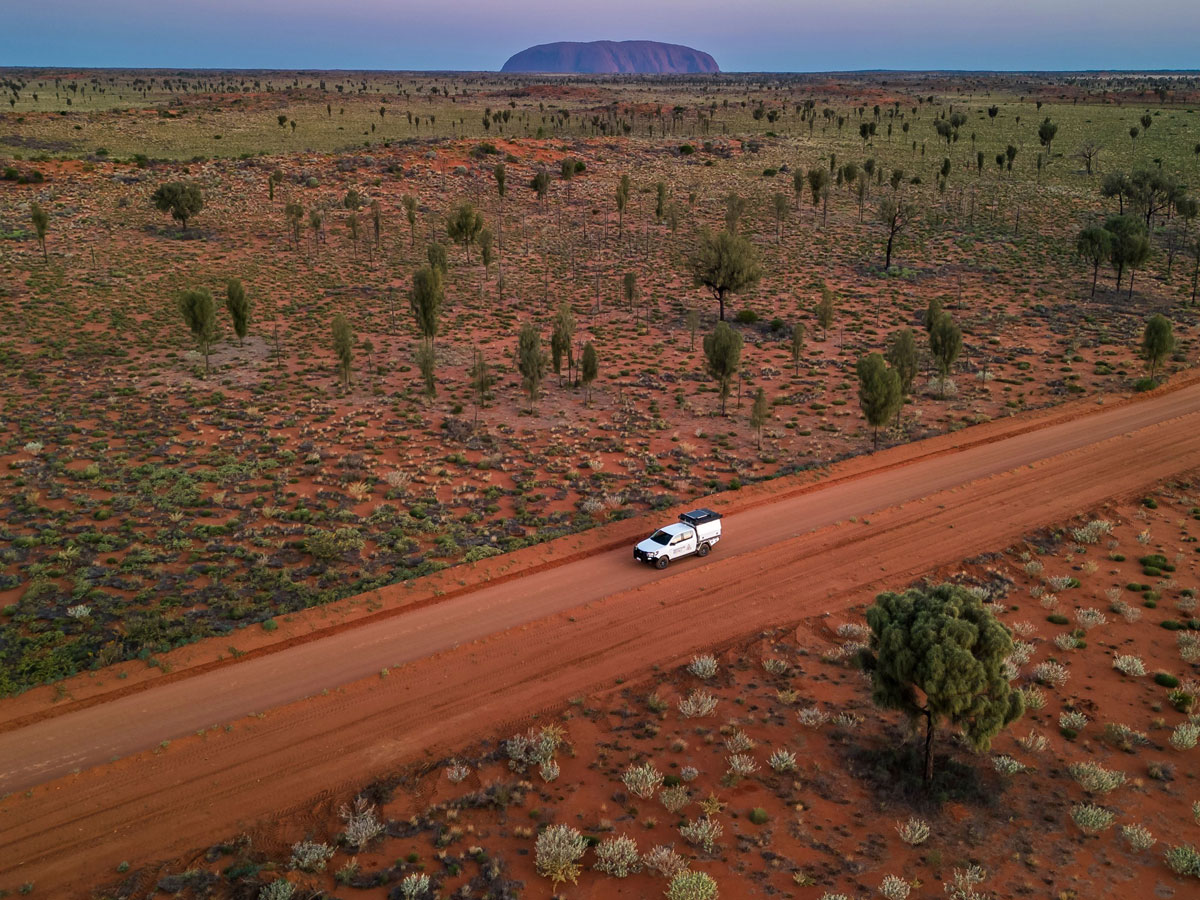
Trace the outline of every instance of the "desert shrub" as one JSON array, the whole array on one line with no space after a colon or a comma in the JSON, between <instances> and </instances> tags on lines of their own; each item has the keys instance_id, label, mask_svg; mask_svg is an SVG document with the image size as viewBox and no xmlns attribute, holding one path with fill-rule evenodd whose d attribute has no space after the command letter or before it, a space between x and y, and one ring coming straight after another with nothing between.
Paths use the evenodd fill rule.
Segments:
<instances>
[{"instance_id":1,"label":"desert shrub","mask_svg":"<svg viewBox=\"0 0 1200 900\"><path fill-rule=\"evenodd\" d=\"M641 869L641 859L634 840L624 835L603 839L595 849L594 869L619 878L623 878Z\"/></svg>"},{"instance_id":2,"label":"desert shrub","mask_svg":"<svg viewBox=\"0 0 1200 900\"><path fill-rule=\"evenodd\" d=\"M1139 824L1123 825L1120 832L1133 851L1146 851L1155 844L1156 840L1148 829Z\"/></svg>"},{"instance_id":3,"label":"desert shrub","mask_svg":"<svg viewBox=\"0 0 1200 900\"><path fill-rule=\"evenodd\" d=\"M803 725L814 728L819 727L829 721L829 714L816 706L812 706L798 711L797 716L798 721Z\"/></svg>"},{"instance_id":4,"label":"desert shrub","mask_svg":"<svg viewBox=\"0 0 1200 900\"><path fill-rule=\"evenodd\" d=\"M667 900L715 900L718 896L718 889L715 880L710 876L703 872L684 871L675 875L672 879L666 893Z\"/></svg>"},{"instance_id":5,"label":"desert shrub","mask_svg":"<svg viewBox=\"0 0 1200 900\"><path fill-rule=\"evenodd\" d=\"M999 755L993 758L993 766L996 772L1000 774L1009 776L1021 773L1026 770L1026 766L1010 756L1004 755Z\"/></svg>"},{"instance_id":6,"label":"desert shrub","mask_svg":"<svg viewBox=\"0 0 1200 900\"><path fill-rule=\"evenodd\" d=\"M459 784L469 776L471 772L470 767L456 760L452 760L450 765L446 769L447 778L453 784Z\"/></svg>"},{"instance_id":7,"label":"desert shrub","mask_svg":"<svg viewBox=\"0 0 1200 900\"><path fill-rule=\"evenodd\" d=\"M716 659L712 655L706 654L694 656L686 667L688 672L702 679L707 679L711 678L716 674L718 666Z\"/></svg>"},{"instance_id":8,"label":"desert shrub","mask_svg":"<svg viewBox=\"0 0 1200 900\"><path fill-rule=\"evenodd\" d=\"M1138 677L1144 676L1146 673L1144 665L1142 661L1139 657L1130 655L1118 655L1114 658L1113 667L1127 676Z\"/></svg>"},{"instance_id":9,"label":"desert shrub","mask_svg":"<svg viewBox=\"0 0 1200 900\"><path fill-rule=\"evenodd\" d=\"M1098 834L1111 826L1114 818L1113 813L1101 807L1090 804L1080 804L1073 807L1071 811L1071 816L1076 825L1087 834Z\"/></svg>"},{"instance_id":10,"label":"desert shrub","mask_svg":"<svg viewBox=\"0 0 1200 900\"><path fill-rule=\"evenodd\" d=\"M896 823L896 830L902 840L911 846L916 846L927 840L930 835L930 826L924 819L913 816L906 821Z\"/></svg>"},{"instance_id":11,"label":"desert shrub","mask_svg":"<svg viewBox=\"0 0 1200 900\"><path fill-rule=\"evenodd\" d=\"M749 820L754 824L758 825L762 825L769 821L769 816L765 809L761 807L754 807L748 815Z\"/></svg>"},{"instance_id":12,"label":"desert shrub","mask_svg":"<svg viewBox=\"0 0 1200 900\"><path fill-rule=\"evenodd\" d=\"M1052 576L1046 579L1046 582L1053 591L1060 592L1078 584L1076 580L1070 576L1062 575L1057 576Z\"/></svg>"},{"instance_id":13,"label":"desert shrub","mask_svg":"<svg viewBox=\"0 0 1200 900\"><path fill-rule=\"evenodd\" d=\"M1184 844L1173 847L1169 847L1165 853L1165 860L1169 868L1178 875L1200 877L1200 851L1190 844Z\"/></svg>"},{"instance_id":14,"label":"desert shrub","mask_svg":"<svg viewBox=\"0 0 1200 900\"><path fill-rule=\"evenodd\" d=\"M786 660L775 658L766 658L762 660L762 665L765 671L772 675L783 676L789 671L789 665Z\"/></svg>"},{"instance_id":15,"label":"desert shrub","mask_svg":"<svg viewBox=\"0 0 1200 900\"><path fill-rule=\"evenodd\" d=\"M1051 661L1045 661L1036 665L1032 671L1033 678L1039 683L1056 687L1060 687L1065 684L1069 677L1069 671L1061 664Z\"/></svg>"},{"instance_id":16,"label":"desert shrub","mask_svg":"<svg viewBox=\"0 0 1200 900\"><path fill-rule=\"evenodd\" d=\"M410 873L399 884L399 895L402 900L423 900L430 895L431 883L430 876L420 873Z\"/></svg>"},{"instance_id":17,"label":"desert shrub","mask_svg":"<svg viewBox=\"0 0 1200 900\"><path fill-rule=\"evenodd\" d=\"M728 765L727 774L734 779L738 779L751 775L759 768L752 758L749 755L736 753L728 755L727 760Z\"/></svg>"},{"instance_id":18,"label":"desert shrub","mask_svg":"<svg viewBox=\"0 0 1200 900\"><path fill-rule=\"evenodd\" d=\"M723 826L706 816L689 822L679 828L680 834L691 844L702 847L706 852L711 852L717 839L723 834Z\"/></svg>"},{"instance_id":19,"label":"desert shrub","mask_svg":"<svg viewBox=\"0 0 1200 900\"><path fill-rule=\"evenodd\" d=\"M1125 780L1125 774L1119 771L1109 770L1092 761L1072 763L1068 768L1070 774L1088 793L1107 793L1122 785Z\"/></svg>"},{"instance_id":20,"label":"desert shrub","mask_svg":"<svg viewBox=\"0 0 1200 900\"><path fill-rule=\"evenodd\" d=\"M662 790L659 795L659 800L668 811L672 813L677 813L685 807L690 801L690 794L687 788L682 785L675 785Z\"/></svg>"},{"instance_id":21,"label":"desert shrub","mask_svg":"<svg viewBox=\"0 0 1200 900\"><path fill-rule=\"evenodd\" d=\"M979 866L974 865L964 869L954 868L951 882L944 883L944 891L951 900L984 900L985 894L975 890L976 886L982 883L986 878L986 872Z\"/></svg>"},{"instance_id":22,"label":"desert shrub","mask_svg":"<svg viewBox=\"0 0 1200 900\"><path fill-rule=\"evenodd\" d=\"M1195 703L1195 694L1182 688L1178 688L1168 692L1167 697L1173 708L1177 711L1183 713L1189 713Z\"/></svg>"},{"instance_id":23,"label":"desert shrub","mask_svg":"<svg viewBox=\"0 0 1200 900\"><path fill-rule=\"evenodd\" d=\"M581 870L579 862L586 850L587 842L580 832L571 826L558 824L549 826L538 835L535 846L535 863L538 874L549 879L556 885L560 882L570 881L575 883Z\"/></svg>"},{"instance_id":24,"label":"desert shrub","mask_svg":"<svg viewBox=\"0 0 1200 900\"><path fill-rule=\"evenodd\" d=\"M1080 731L1087 725L1089 720L1086 715L1081 712L1072 710L1068 710L1060 714L1059 719L1059 725L1062 730L1076 733Z\"/></svg>"},{"instance_id":25,"label":"desert shrub","mask_svg":"<svg viewBox=\"0 0 1200 900\"><path fill-rule=\"evenodd\" d=\"M741 309L735 316L735 320L740 324L753 324L759 320L759 315L751 309Z\"/></svg>"},{"instance_id":26,"label":"desert shrub","mask_svg":"<svg viewBox=\"0 0 1200 900\"><path fill-rule=\"evenodd\" d=\"M726 749L732 752L739 752L755 748L755 744L753 740L741 730L739 729L725 738L724 742Z\"/></svg>"},{"instance_id":27,"label":"desert shrub","mask_svg":"<svg viewBox=\"0 0 1200 900\"><path fill-rule=\"evenodd\" d=\"M788 772L795 771L797 767L797 763L795 754L783 748L779 748L772 753L768 759L768 764L775 772Z\"/></svg>"},{"instance_id":28,"label":"desert shrub","mask_svg":"<svg viewBox=\"0 0 1200 900\"><path fill-rule=\"evenodd\" d=\"M1047 749L1048 741L1046 737L1035 730L1031 730L1029 735L1017 739L1019 745L1028 752L1042 752Z\"/></svg>"},{"instance_id":29,"label":"desert shrub","mask_svg":"<svg viewBox=\"0 0 1200 900\"><path fill-rule=\"evenodd\" d=\"M887 900L906 900L910 893L912 885L899 876L889 874L884 877L881 882L879 888L879 893Z\"/></svg>"},{"instance_id":30,"label":"desert shrub","mask_svg":"<svg viewBox=\"0 0 1200 900\"><path fill-rule=\"evenodd\" d=\"M539 766L539 773L544 782L548 783L557 779L560 773L560 765L553 759L546 759Z\"/></svg>"},{"instance_id":31,"label":"desert shrub","mask_svg":"<svg viewBox=\"0 0 1200 900\"><path fill-rule=\"evenodd\" d=\"M1105 536L1112 532L1112 523L1106 520L1092 520L1085 525L1073 530L1072 534L1076 542L1082 544L1097 544Z\"/></svg>"},{"instance_id":32,"label":"desert shrub","mask_svg":"<svg viewBox=\"0 0 1200 900\"><path fill-rule=\"evenodd\" d=\"M650 762L636 766L632 765L627 769L622 778L624 784L632 793L644 799L652 797L657 790L663 785L663 775Z\"/></svg>"},{"instance_id":33,"label":"desert shrub","mask_svg":"<svg viewBox=\"0 0 1200 900\"><path fill-rule=\"evenodd\" d=\"M1023 689L1022 690L1025 708L1032 710L1040 710L1046 706L1046 698L1044 692L1034 684Z\"/></svg>"},{"instance_id":34,"label":"desert shrub","mask_svg":"<svg viewBox=\"0 0 1200 900\"><path fill-rule=\"evenodd\" d=\"M684 858L674 851L673 846L657 845L642 856L642 864L645 869L666 878L673 878L680 873L687 870L687 863Z\"/></svg>"},{"instance_id":35,"label":"desert shrub","mask_svg":"<svg viewBox=\"0 0 1200 900\"><path fill-rule=\"evenodd\" d=\"M1107 623L1107 619L1101 611L1094 608L1085 607L1075 610L1075 619L1078 625L1087 630Z\"/></svg>"},{"instance_id":36,"label":"desert shrub","mask_svg":"<svg viewBox=\"0 0 1200 900\"><path fill-rule=\"evenodd\" d=\"M1169 740L1172 746L1179 750L1186 750L1194 748L1200 735L1200 725L1186 722L1178 725L1174 730Z\"/></svg>"},{"instance_id":37,"label":"desert shrub","mask_svg":"<svg viewBox=\"0 0 1200 900\"><path fill-rule=\"evenodd\" d=\"M539 730L530 729L525 735L516 735L505 742L505 751L509 758L509 768L522 773L530 766L540 766L552 760L555 752L564 739L564 733L561 727L554 725L548 725Z\"/></svg>"},{"instance_id":38,"label":"desert shrub","mask_svg":"<svg viewBox=\"0 0 1200 900\"><path fill-rule=\"evenodd\" d=\"M687 697L679 701L678 707L681 715L686 718L703 717L713 714L718 704L718 699L700 690L693 690Z\"/></svg>"},{"instance_id":39,"label":"desert shrub","mask_svg":"<svg viewBox=\"0 0 1200 900\"><path fill-rule=\"evenodd\" d=\"M324 871L328 861L334 854L334 849L326 844L307 841L302 841L292 845L292 854L290 864L292 868L311 873Z\"/></svg>"},{"instance_id":40,"label":"desert shrub","mask_svg":"<svg viewBox=\"0 0 1200 900\"><path fill-rule=\"evenodd\" d=\"M1085 643L1077 636L1073 633L1067 632L1056 635L1054 639L1054 643L1057 648L1064 651L1069 651L1081 648Z\"/></svg>"},{"instance_id":41,"label":"desert shrub","mask_svg":"<svg viewBox=\"0 0 1200 900\"><path fill-rule=\"evenodd\" d=\"M316 559L325 561L337 559L347 552L360 550L365 543L361 533L356 529L349 526L332 531L317 531L308 535L304 540L305 550Z\"/></svg>"},{"instance_id":42,"label":"desert shrub","mask_svg":"<svg viewBox=\"0 0 1200 900\"><path fill-rule=\"evenodd\" d=\"M360 849L384 831L384 825L376 815L375 808L364 796L358 796L350 807L343 803L338 814L347 823L341 840L351 848Z\"/></svg>"},{"instance_id":43,"label":"desert shrub","mask_svg":"<svg viewBox=\"0 0 1200 900\"><path fill-rule=\"evenodd\" d=\"M280 878L272 882L261 887L258 894L258 900L291 900L295 890L294 885L284 879Z\"/></svg>"}]
</instances>

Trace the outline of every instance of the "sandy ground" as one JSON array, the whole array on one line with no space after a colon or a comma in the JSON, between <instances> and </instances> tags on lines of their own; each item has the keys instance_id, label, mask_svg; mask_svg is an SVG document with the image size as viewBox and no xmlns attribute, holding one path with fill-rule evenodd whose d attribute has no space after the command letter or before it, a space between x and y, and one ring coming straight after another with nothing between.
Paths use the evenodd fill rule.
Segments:
<instances>
[{"instance_id":1,"label":"sandy ground","mask_svg":"<svg viewBox=\"0 0 1200 900\"><path fill-rule=\"evenodd\" d=\"M1195 466L1200 457L1200 386L1192 384L1136 402L1038 419L1031 429L1015 419L980 442L971 431L937 453L909 452L906 463L879 456L879 471L861 471L816 490L775 487L785 498L729 515L727 539L711 562L687 561L660 574L632 565L624 547L477 591L231 665L216 667L6 732L1 753L6 790L18 791L75 767L83 770L6 797L0 841L10 849L0 864L0 886L32 881L49 896L77 896L121 859L137 864L168 857L292 812L308 811L368 778L505 728L517 729L531 714L552 709L567 698L707 646L861 603L874 591L990 548L1032 528L1079 513L1113 496L1129 495ZM53 746L74 748L71 757L46 752Z\"/></svg>"}]
</instances>

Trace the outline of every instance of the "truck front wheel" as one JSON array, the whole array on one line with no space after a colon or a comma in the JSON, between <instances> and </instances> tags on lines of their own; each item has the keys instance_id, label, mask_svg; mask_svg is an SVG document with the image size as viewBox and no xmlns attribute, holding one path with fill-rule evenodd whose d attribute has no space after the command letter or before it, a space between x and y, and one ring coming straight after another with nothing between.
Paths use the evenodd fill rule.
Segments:
<instances>
[{"instance_id":1,"label":"truck front wheel","mask_svg":"<svg viewBox=\"0 0 1200 900\"><path fill-rule=\"evenodd\" d=\"M660 570L666 569L669 563L669 558L665 556L659 556L655 561L655 567Z\"/></svg>"},{"instance_id":2,"label":"truck front wheel","mask_svg":"<svg viewBox=\"0 0 1200 900\"><path fill-rule=\"evenodd\" d=\"M696 555L700 557L705 557L710 553L711 549L710 545L707 543L701 543L697 549Z\"/></svg>"}]
</instances>

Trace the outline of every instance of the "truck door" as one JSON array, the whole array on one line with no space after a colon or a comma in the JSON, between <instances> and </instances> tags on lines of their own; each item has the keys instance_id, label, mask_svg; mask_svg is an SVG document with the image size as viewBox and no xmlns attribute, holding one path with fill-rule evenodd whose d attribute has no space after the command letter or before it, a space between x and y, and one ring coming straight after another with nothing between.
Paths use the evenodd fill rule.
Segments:
<instances>
[{"instance_id":1,"label":"truck door","mask_svg":"<svg viewBox=\"0 0 1200 900\"><path fill-rule=\"evenodd\" d=\"M671 558L677 558L689 554L695 551L695 541L691 533L683 533L676 536L673 540L671 546Z\"/></svg>"}]
</instances>

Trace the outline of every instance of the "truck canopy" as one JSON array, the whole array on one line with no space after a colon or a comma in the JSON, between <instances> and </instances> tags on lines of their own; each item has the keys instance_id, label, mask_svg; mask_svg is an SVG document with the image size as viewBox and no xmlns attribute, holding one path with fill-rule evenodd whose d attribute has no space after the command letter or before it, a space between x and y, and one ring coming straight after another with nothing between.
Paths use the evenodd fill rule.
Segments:
<instances>
[{"instance_id":1,"label":"truck canopy","mask_svg":"<svg viewBox=\"0 0 1200 900\"><path fill-rule=\"evenodd\" d=\"M689 512L680 514L679 519L683 522L693 526L697 526L703 524L720 520L722 515L708 508L701 508Z\"/></svg>"}]
</instances>

